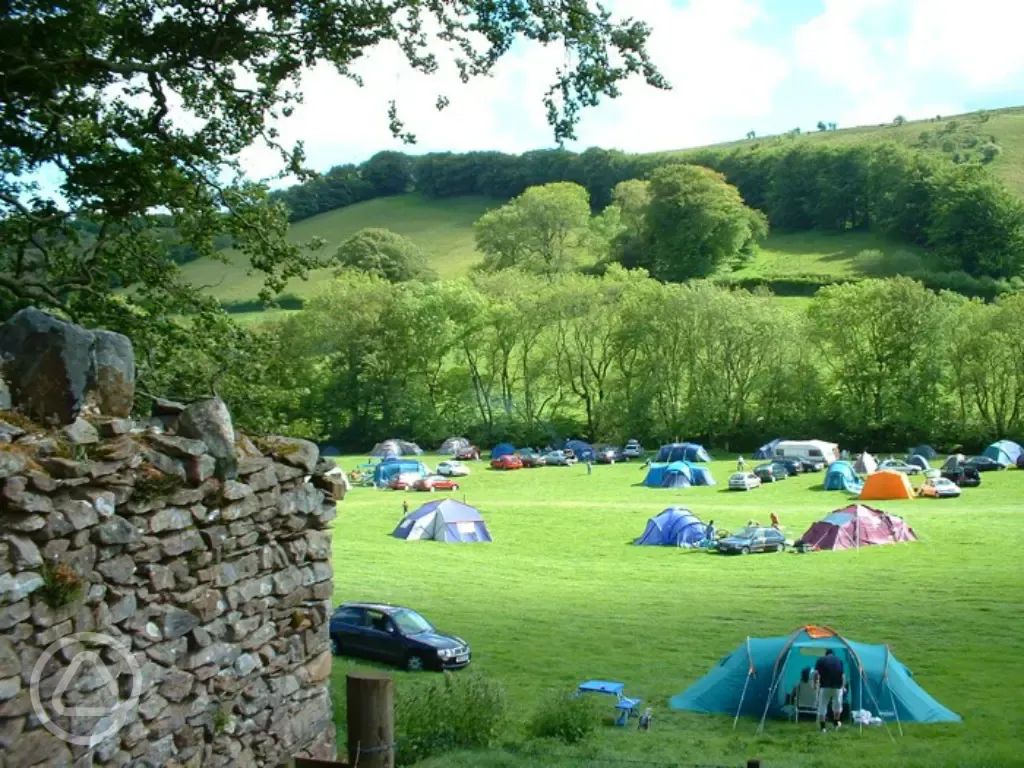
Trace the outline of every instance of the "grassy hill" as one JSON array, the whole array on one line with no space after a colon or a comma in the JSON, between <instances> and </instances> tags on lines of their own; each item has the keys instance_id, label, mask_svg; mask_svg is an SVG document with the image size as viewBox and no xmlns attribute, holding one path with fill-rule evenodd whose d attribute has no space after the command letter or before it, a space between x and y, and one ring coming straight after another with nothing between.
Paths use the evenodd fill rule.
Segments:
<instances>
[{"instance_id":1,"label":"grassy hill","mask_svg":"<svg viewBox=\"0 0 1024 768\"><path fill-rule=\"evenodd\" d=\"M430 254L431 265L442 278L456 277L465 273L479 258L473 243L472 224L489 208L499 205L501 201L470 197L444 200L430 200L417 195L407 195L391 198L380 198L333 211L298 222L291 228L290 239L295 242L307 241L317 235L328 241L324 253L331 254L344 239L362 228L371 227L386 228L409 237ZM237 252L229 251L230 265L203 259L184 266L185 276L195 284L207 286L210 294L223 301L246 300L255 298L262 283L260 276L247 274L247 265ZM319 282L331 277L331 269L312 273L308 281L293 280L285 291L306 298L316 291Z\"/></svg>"},{"instance_id":2,"label":"grassy hill","mask_svg":"<svg viewBox=\"0 0 1024 768\"><path fill-rule=\"evenodd\" d=\"M794 137L774 136L717 144L712 146L680 150L680 154L702 149L716 149L740 147L773 142L819 142L839 144L865 143L891 140L914 146L922 146L950 155L956 152L974 156L983 142L993 139L1002 151L989 165L993 174L1020 196L1024 198L1024 106L905 122L898 126L892 123L855 127L823 132L814 130Z\"/></svg>"}]
</instances>

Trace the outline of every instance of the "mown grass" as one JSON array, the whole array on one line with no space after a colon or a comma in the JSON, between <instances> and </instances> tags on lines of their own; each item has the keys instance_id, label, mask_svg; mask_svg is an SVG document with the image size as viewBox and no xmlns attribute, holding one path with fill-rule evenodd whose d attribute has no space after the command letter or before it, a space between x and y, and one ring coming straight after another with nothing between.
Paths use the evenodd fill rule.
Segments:
<instances>
[{"instance_id":1,"label":"mown grass","mask_svg":"<svg viewBox=\"0 0 1024 768\"><path fill-rule=\"evenodd\" d=\"M719 487L671 491L638 487L644 473L636 463L596 468L589 478L583 467L492 472L477 464L457 495L482 509L495 541L487 546L398 541L388 535L401 516L403 499L413 508L430 496L356 488L340 506L333 532L336 600L382 600L414 606L441 627L469 639L475 651L472 669L502 681L509 696L512 716L500 747L490 751L446 755L423 763L428 766L737 764L756 756L771 766L1020 766L1019 738L1024 735L1024 697L1020 697L1024 583L1019 558L1024 542L1024 471L988 473L981 488L967 490L961 499L874 503L907 518L921 539L918 543L834 553L763 555L730 558L674 549L629 546L649 518L671 504L680 504L730 530L776 511L793 539L829 511L849 503L845 494L819 490L823 474L801 476L745 494L722 490L733 461L712 464ZM666 699L686 688L749 636L783 635L806 623L829 624L859 642L888 643L928 692L966 718L962 724L904 726L907 735L891 740L884 728L819 735L810 724L770 723L763 736L755 736L756 722L745 718L733 732L731 718L670 711ZM524 725L537 703L551 690L568 690L588 677L621 680L656 711L652 733L604 726L590 743L573 748L528 741ZM362 663L338 658L333 677L340 746L344 745L344 674ZM394 672L398 694L427 677ZM345 459L348 470L361 460Z\"/></svg>"},{"instance_id":2,"label":"mown grass","mask_svg":"<svg viewBox=\"0 0 1024 768\"><path fill-rule=\"evenodd\" d=\"M864 276L855 262L857 255L866 250L876 250L886 256L901 252L915 252L916 249L868 232L853 232L837 234L810 231L790 233L770 233L752 260L730 274L737 276L751 277L779 278L797 275L810 275L826 277L853 277Z\"/></svg>"}]
</instances>

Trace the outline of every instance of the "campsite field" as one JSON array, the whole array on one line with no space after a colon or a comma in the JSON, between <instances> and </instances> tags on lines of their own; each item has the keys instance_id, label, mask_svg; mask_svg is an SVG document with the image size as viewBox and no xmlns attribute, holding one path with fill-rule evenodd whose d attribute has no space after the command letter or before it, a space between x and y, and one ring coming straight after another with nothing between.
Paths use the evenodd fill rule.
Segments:
<instances>
[{"instance_id":1,"label":"campsite field","mask_svg":"<svg viewBox=\"0 0 1024 768\"><path fill-rule=\"evenodd\" d=\"M723 490L733 461L715 461L711 466L719 486L675 491L640 487L644 474L638 463L596 467L589 478L584 467L493 472L481 461L456 495L481 509L495 541L490 545L463 545L402 541L390 537L406 499L413 510L430 495L355 488L341 505L333 529L335 600L380 600L413 606L442 628L465 637L474 647L472 670L502 682L513 714L500 747L487 752L449 754L421 764L427 766L582 765L737 765L754 756L771 766L1020 766L1024 718L1020 667L1024 646L1024 577L1019 560L1024 547L1024 470L987 473L980 488L966 490L960 499L871 503L906 518L921 539L918 543L803 555L788 553L728 557L671 548L629 546L651 517L670 505L685 505L703 519L732 530L776 510L789 537L797 538L812 522L849 502L846 494L820 490L823 473L805 475L746 493ZM819 734L812 725L770 721L760 737L755 719L742 719L733 731L731 718L670 711L667 702L750 636L784 635L808 622L833 626L852 640L888 644L927 692L965 718L961 724L904 726L905 735L881 727ZM523 725L541 698L552 690L568 691L589 677L617 680L655 709L652 733L607 726L582 747L530 741ZM359 662L337 658L333 678L339 746L344 746L344 674ZM398 695L432 676L394 672ZM340 464L349 470L363 459L345 458Z\"/></svg>"}]
</instances>

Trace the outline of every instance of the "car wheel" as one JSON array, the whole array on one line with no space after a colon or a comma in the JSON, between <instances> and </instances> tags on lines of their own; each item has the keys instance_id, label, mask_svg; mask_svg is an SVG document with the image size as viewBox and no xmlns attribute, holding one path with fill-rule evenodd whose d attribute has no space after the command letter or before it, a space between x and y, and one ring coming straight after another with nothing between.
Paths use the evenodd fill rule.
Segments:
<instances>
[{"instance_id":1,"label":"car wheel","mask_svg":"<svg viewBox=\"0 0 1024 768\"><path fill-rule=\"evenodd\" d=\"M743 555L748 555L752 552L751 551L750 547L746 546L744 546L739 552Z\"/></svg>"},{"instance_id":2,"label":"car wheel","mask_svg":"<svg viewBox=\"0 0 1024 768\"><path fill-rule=\"evenodd\" d=\"M458 491L459 489L459 488L458 484L453 484L452 486L452 490L454 491Z\"/></svg>"},{"instance_id":3,"label":"car wheel","mask_svg":"<svg viewBox=\"0 0 1024 768\"><path fill-rule=\"evenodd\" d=\"M785 545L786 544L780 543L775 546L775 551L780 553L784 551L785 549Z\"/></svg>"},{"instance_id":4,"label":"car wheel","mask_svg":"<svg viewBox=\"0 0 1024 768\"><path fill-rule=\"evenodd\" d=\"M335 656L342 656L342 646L340 640L336 637L332 637L331 640L332 654Z\"/></svg>"},{"instance_id":5,"label":"car wheel","mask_svg":"<svg viewBox=\"0 0 1024 768\"><path fill-rule=\"evenodd\" d=\"M423 671L425 668L423 657L417 654L410 654L406 659L405 668L407 671L412 672Z\"/></svg>"}]
</instances>

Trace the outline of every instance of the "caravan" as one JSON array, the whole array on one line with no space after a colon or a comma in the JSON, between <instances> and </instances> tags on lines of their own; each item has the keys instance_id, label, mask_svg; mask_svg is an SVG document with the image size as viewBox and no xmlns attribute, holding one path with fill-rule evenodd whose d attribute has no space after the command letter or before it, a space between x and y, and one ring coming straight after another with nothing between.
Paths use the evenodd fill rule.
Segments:
<instances>
[{"instance_id":1,"label":"caravan","mask_svg":"<svg viewBox=\"0 0 1024 768\"><path fill-rule=\"evenodd\" d=\"M812 440L792 441L788 440L777 443L774 449L773 458L777 460L782 459L791 459L828 465L839 459L839 448L836 444L818 440Z\"/></svg>"}]
</instances>

